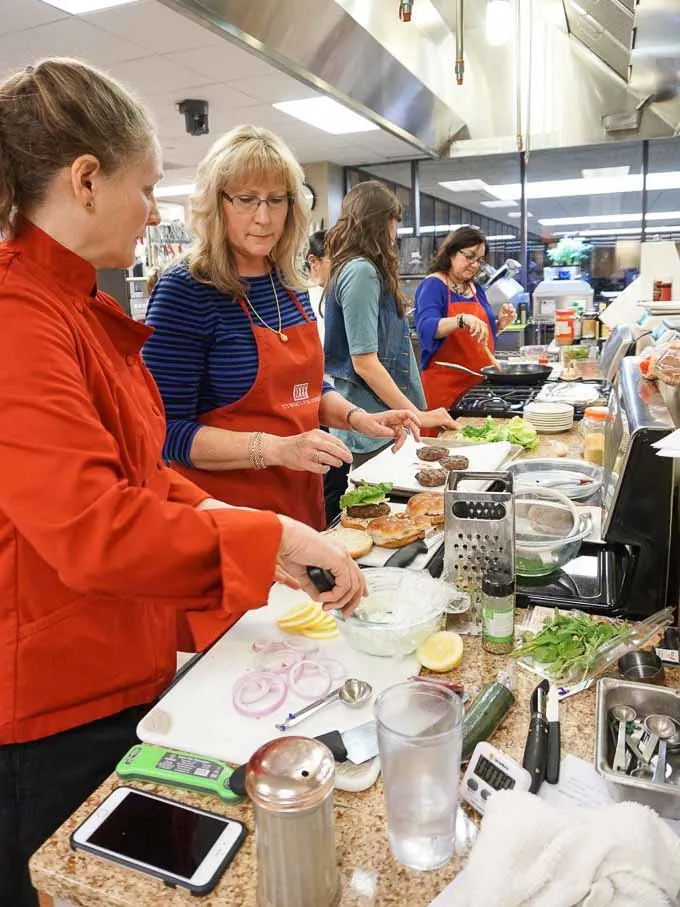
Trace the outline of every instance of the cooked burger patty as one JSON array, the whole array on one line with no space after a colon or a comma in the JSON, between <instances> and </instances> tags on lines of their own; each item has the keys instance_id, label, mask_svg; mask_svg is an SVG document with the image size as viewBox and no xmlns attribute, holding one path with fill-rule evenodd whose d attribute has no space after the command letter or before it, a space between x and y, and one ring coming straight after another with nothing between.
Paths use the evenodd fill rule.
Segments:
<instances>
[{"instance_id":1,"label":"cooked burger patty","mask_svg":"<svg viewBox=\"0 0 680 907\"><path fill-rule=\"evenodd\" d=\"M428 469L426 470L420 470L416 475L416 479L418 483L425 487L437 487L445 484L447 477L447 472L443 469Z\"/></svg>"},{"instance_id":2,"label":"cooked burger patty","mask_svg":"<svg viewBox=\"0 0 680 907\"><path fill-rule=\"evenodd\" d=\"M385 502L377 504L366 504L347 507L347 515L353 518L368 519L372 519L388 515L390 512L390 506Z\"/></svg>"},{"instance_id":3,"label":"cooked burger patty","mask_svg":"<svg viewBox=\"0 0 680 907\"><path fill-rule=\"evenodd\" d=\"M424 446L416 450L417 457L422 461L431 462L439 461L443 457L447 456L448 450L444 448L432 446Z\"/></svg>"},{"instance_id":4,"label":"cooked burger patty","mask_svg":"<svg viewBox=\"0 0 680 907\"><path fill-rule=\"evenodd\" d=\"M440 464L445 470L454 471L466 470L469 466L469 461L467 457L459 455L445 457L440 460Z\"/></svg>"}]
</instances>

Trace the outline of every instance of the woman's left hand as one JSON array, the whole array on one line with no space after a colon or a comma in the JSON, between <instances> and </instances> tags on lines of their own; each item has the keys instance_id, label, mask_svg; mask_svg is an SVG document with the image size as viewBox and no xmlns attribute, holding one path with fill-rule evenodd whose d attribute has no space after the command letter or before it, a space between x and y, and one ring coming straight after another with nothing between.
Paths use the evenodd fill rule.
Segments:
<instances>
[{"instance_id":1,"label":"woman's left hand","mask_svg":"<svg viewBox=\"0 0 680 907\"><path fill-rule=\"evenodd\" d=\"M398 450L404 443L409 432L413 435L416 440L420 440L420 419L416 414L408 410L389 410L381 413L356 412L351 418L351 427L354 431L373 437L394 438L395 442L393 447L394 451Z\"/></svg>"},{"instance_id":2,"label":"woman's left hand","mask_svg":"<svg viewBox=\"0 0 680 907\"><path fill-rule=\"evenodd\" d=\"M500 332L504 330L507 326L515 321L516 317L516 312L513 306L509 303L505 303L501 307L497 317L497 330Z\"/></svg>"}]
</instances>

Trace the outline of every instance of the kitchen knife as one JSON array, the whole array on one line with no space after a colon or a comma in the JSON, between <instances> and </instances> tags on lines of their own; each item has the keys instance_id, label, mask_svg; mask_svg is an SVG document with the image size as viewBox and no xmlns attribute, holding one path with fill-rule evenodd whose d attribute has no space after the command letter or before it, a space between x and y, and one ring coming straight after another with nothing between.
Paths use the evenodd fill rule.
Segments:
<instances>
[{"instance_id":1,"label":"kitchen knife","mask_svg":"<svg viewBox=\"0 0 680 907\"><path fill-rule=\"evenodd\" d=\"M419 554L428 552L429 548L423 539L417 539L417 540L399 549L388 558L383 566L388 567L408 567Z\"/></svg>"},{"instance_id":2,"label":"kitchen knife","mask_svg":"<svg viewBox=\"0 0 680 907\"><path fill-rule=\"evenodd\" d=\"M546 717L546 703L549 686L548 680L542 680L535 689L530 700L531 718L523 758L523 767L530 773L532 780L530 792L536 794L545 778L548 748L548 723Z\"/></svg>"},{"instance_id":3,"label":"kitchen knife","mask_svg":"<svg viewBox=\"0 0 680 907\"><path fill-rule=\"evenodd\" d=\"M375 721L370 721L362 725L343 732L335 731L320 735L316 739L328 746L337 762L350 761L357 766L378 755L377 729ZM243 764L234 771L228 781L230 790L240 796L246 796L245 783L245 777L247 765Z\"/></svg>"},{"instance_id":4,"label":"kitchen knife","mask_svg":"<svg viewBox=\"0 0 680 907\"><path fill-rule=\"evenodd\" d=\"M334 575L328 570L314 566L310 566L306 568L307 574L310 580L316 588L319 593L323 593L332 591L336 584Z\"/></svg>"},{"instance_id":5,"label":"kitchen knife","mask_svg":"<svg viewBox=\"0 0 680 907\"><path fill-rule=\"evenodd\" d=\"M560 770L561 752L558 690L554 684L550 684L547 699L548 745L545 780L549 783L554 784L558 783Z\"/></svg>"}]
</instances>

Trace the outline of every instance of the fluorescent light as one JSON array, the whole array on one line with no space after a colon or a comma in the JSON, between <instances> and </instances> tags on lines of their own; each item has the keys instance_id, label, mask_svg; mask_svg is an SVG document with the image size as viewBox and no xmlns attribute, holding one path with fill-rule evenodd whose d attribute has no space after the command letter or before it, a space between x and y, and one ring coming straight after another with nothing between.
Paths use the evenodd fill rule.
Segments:
<instances>
[{"instance_id":1,"label":"fluorescent light","mask_svg":"<svg viewBox=\"0 0 680 907\"><path fill-rule=\"evenodd\" d=\"M80 15L135 2L135 0L44 0L45 3L60 10L73 15Z\"/></svg>"},{"instance_id":2,"label":"fluorescent light","mask_svg":"<svg viewBox=\"0 0 680 907\"><path fill-rule=\"evenodd\" d=\"M630 174L620 177L577 178L564 180L528 181L526 197L532 199L557 198L584 195L616 194L627 192L642 192L642 174ZM680 189L680 171L667 171L647 174L647 190L661 190ZM500 198L518 200L521 196L521 183L488 185L485 191Z\"/></svg>"},{"instance_id":3,"label":"fluorescent light","mask_svg":"<svg viewBox=\"0 0 680 907\"><path fill-rule=\"evenodd\" d=\"M513 211L508 213L508 217L513 218L517 218L521 217L521 211L516 211L518 212ZM534 216L531 212L527 212L527 217L529 218L533 218Z\"/></svg>"},{"instance_id":4,"label":"fluorescent light","mask_svg":"<svg viewBox=\"0 0 680 907\"><path fill-rule=\"evenodd\" d=\"M509 0L488 0L485 21L485 35L487 43L494 47L499 47L507 43L513 33L513 19L511 5Z\"/></svg>"},{"instance_id":5,"label":"fluorescent light","mask_svg":"<svg viewBox=\"0 0 680 907\"><path fill-rule=\"evenodd\" d=\"M509 200L497 199L499 200L482 201L479 203L483 206L491 208L498 208L515 207L517 203L513 200Z\"/></svg>"},{"instance_id":6,"label":"fluorescent light","mask_svg":"<svg viewBox=\"0 0 680 907\"><path fill-rule=\"evenodd\" d=\"M485 181L480 179L470 179L468 180L457 180L440 182L439 185L454 193L461 192L484 192L489 194L493 194Z\"/></svg>"},{"instance_id":7,"label":"fluorescent light","mask_svg":"<svg viewBox=\"0 0 680 907\"><path fill-rule=\"evenodd\" d=\"M492 235L486 236L486 240L491 241L496 241L512 239L515 240L519 238L513 234L499 234L497 235Z\"/></svg>"},{"instance_id":8,"label":"fluorescent light","mask_svg":"<svg viewBox=\"0 0 680 907\"><path fill-rule=\"evenodd\" d=\"M285 113L324 131L335 135L379 130L378 126L329 97L315 98L273 103L273 107Z\"/></svg>"},{"instance_id":9,"label":"fluorescent light","mask_svg":"<svg viewBox=\"0 0 680 907\"><path fill-rule=\"evenodd\" d=\"M587 215L571 217L565 217L547 218L539 219L540 224L546 226L562 224L567 225L617 223L621 223L642 221L642 213L623 213L621 214L593 215ZM680 219L680 211L670 211L668 212L651 212L647 214L647 220L669 220Z\"/></svg>"},{"instance_id":10,"label":"fluorescent light","mask_svg":"<svg viewBox=\"0 0 680 907\"><path fill-rule=\"evenodd\" d=\"M195 184L182 184L178 185L172 185L168 186L162 185L158 187L154 190L154 195L157 199L171 197L180 197L189 196L193 194L195 190Z\"/></svg>"},{"instance_id":11,"label":"fluorescent light","mask_svg":"<svg viewBox=\"0 0 680 907\"><path fill-rule=\"evenodd\" d=\"M627 176L630 172L630 165L626 165L624 166L599 168L583 169L581 171L582 177L585 179L610 178L621 178Z\"/></svg>"}]
</instances>

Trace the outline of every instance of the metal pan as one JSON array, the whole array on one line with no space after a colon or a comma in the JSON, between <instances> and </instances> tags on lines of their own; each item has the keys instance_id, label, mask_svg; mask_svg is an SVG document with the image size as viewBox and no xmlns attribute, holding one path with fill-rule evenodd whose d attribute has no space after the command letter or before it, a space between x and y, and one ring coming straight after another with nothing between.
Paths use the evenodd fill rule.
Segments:
<instances>
[{"instance_id":1,"label":"metal pan","mask_svg":"<svg viewBox=\"0 0 680 907\"><path fill-rule=\"evenodd\" d=\"M551 373L553 367L532 362L516 363L502 363L497 366L485 366L478 372L458 364L436 361L435 364L467 373L487 380L492 385L531 385L545 382Z\"/></svg>"}]
</instances>

